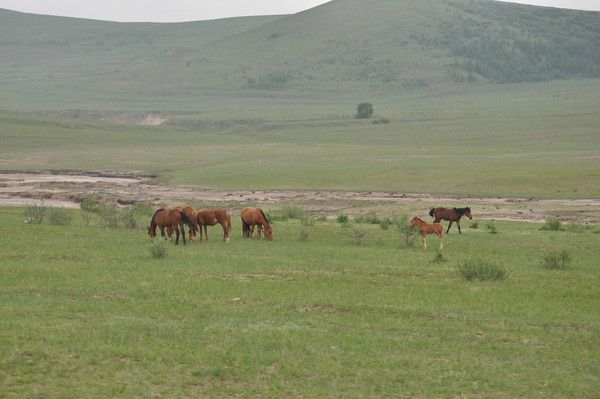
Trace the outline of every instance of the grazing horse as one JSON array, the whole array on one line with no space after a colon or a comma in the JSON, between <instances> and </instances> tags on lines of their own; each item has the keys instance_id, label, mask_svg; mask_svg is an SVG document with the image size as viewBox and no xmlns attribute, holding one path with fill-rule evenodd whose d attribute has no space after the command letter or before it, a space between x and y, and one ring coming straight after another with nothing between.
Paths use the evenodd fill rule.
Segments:
<instances>
[{"instance_id":1,"label":"grazing horse","mask_svg":"<svg viewBox=\"0 0 600 399\"><path fill-rule=\"evenodd\" d=\"M258 239L262 238L261 237L261 232L264 228L264 235L267 240L272 240L272 230L270 225L262 209L258 208L244 208L241 212L241 216L243 231L243 238L251 238L254 228L254 226L258 226Z\"/></svg>"},{"instance_id":2,"label":"grazing horse","mask_svg":"<svg viewBox=\"0 0 600 399\"><path fill-rule=\"evenodd\" d=\"M179 240L180 230L183 235L183 244L186 245L184 226L185 223L192 230L196 230L196 224L181 210L174 208L161 208L155 212L151 220L150 226L148 229L148 233L150 237L156 237L156 227L158 226L161 231L161 236L164 236L164 227L169 232L175 231L176 235L176 240L175 244L177 245Z\"/></svg>"},{"instance_id":3,"label":"grazing horse","mask_svg":"<svg viewBox=\"0 0 600 399\"><path fill-rule=\"evenodd\" d=\"M231 229L231 215L228 211L221 209L215 209L213 210L204 210L197 212L196 220L199 227L200 239L202 242L202 230L204 227L204 232L205 240L208 241L207 226L213 226L218 223L222 226L224 234L223 241L227 243L229 240L229 236Z\"/></svg>"},{"instance_id":4,"label":"grazing horse","mask_svg":"<svg viewBox=\"0 0 600 399\"><path fill-rule=\"evenodd\" d=\"M195 223L197 215L197 211L192 207L188 205L183 206L179 206L175 208L183 212ZM192 242L196 235L197 230L200 229L196 225L194 229L190 228L188 232L189 241ZM170 240L172 237L174 232L174 228L172 226L167 228L167 236ZM161 233L164 238L164 234L161 228Z\"/></svg>"},{"instance_id":5,"label":"grazing horse","mask_svg":"<svg viewBox=\"0 0 600 399\"><path fill-rule=\"evenodd\" d=\"M437 223L429 224L416 216L410 221L411 225L415 226L419 229L423 246L425 249L427 248L426 237L429 234L436 234L440 241L440 250L443 249L444 243L444 228L441 224Z\"/></svg>"},{"instance_id":6,"label":"grazing horse","mask_svg":"<svg viewBox=\"0 0 600 399\"><path fill-rule=\"evenodd\" d=\"M471 210L468 206L467 208L454 208L450 209L444 208L432 208L429 212L430 216L434 217L434 223L439 223L442 219L450 222L446 231L448 233L452 224L452 222L456 222L460 234L462 234L460 226L460 220L462 216L466 216L470 219L472 219Z\"/></svg>"}]
</instances>

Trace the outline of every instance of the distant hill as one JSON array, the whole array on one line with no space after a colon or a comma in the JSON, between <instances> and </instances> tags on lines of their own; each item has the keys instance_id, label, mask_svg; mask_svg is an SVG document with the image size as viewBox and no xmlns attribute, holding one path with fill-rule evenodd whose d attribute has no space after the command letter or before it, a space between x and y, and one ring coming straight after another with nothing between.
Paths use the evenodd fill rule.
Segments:
<instances>
[{"instance_id":1,"label":"distant hill","mask_svg":"<svg viewBox=\"0 0 600 399\"><path fill-rule=\"evenodd\" d=\"M0 108L30 101L40 107L49 104L69 106L75 103L143 105L144 99L151 97L194 99L199 96L224 95L262 95L307 96L324 92L354 95L361 93L381 93L426 90L430 87L490 83L498 84L600 76L600 13L554 9L482 0L336 0L295 15L236 18L212 21L169 24L119 23L36 15L0 10L0 81L4 94L0 94Z\"/></svg>"}]
</instances>

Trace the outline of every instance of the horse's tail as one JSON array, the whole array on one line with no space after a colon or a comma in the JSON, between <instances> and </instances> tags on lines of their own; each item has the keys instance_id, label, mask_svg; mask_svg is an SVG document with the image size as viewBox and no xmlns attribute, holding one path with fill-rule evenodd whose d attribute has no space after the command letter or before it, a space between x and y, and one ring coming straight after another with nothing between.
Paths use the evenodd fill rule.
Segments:
<instances>
[{"instance_id":1,"label":"horse's tail","mask_svg":"<svg viewBox=\"0 0 600 399\"><path fill-rule=\"evenodd\" d=\"M436 217L434 216L435 208L431 208L429 212L429 215L432 217Z\"/></svg>"},{"instance_id":2,"label":"horse's tail","mask_svg":"<svg viewBox=\"0 0 600 399\"><path fill-rule=\"evenodd\" d=\"M190 229L195 230L197 231L198 229L197 225L187 216L184 212L180 211L181 218L182 220Z\"/></svg>"}]
</instances>

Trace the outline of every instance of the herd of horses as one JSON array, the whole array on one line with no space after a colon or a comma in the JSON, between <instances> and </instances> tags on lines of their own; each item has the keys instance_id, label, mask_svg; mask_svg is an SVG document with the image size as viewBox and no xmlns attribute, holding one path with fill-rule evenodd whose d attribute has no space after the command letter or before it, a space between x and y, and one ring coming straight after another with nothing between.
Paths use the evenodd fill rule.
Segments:
<instances>
[{"instance_id":1,"label":"herd of horses","mask_svg":"<svg viewBox=\"0 0 600 399\"><path fill-rule=\"evenodd\" d=\"M204 240L208 241L207 227L221 224L224 233L223 242L229 242L231 229L231 213L222 209L203 210L199 211L188 205L172 208L160 208L153 214L148 231L150 237L156 237L156 228L158 227L162 237L169 238L176 234L175 244L178 244L180 235L186 245L185 229L187 225L189 241L193 241L199 231L201 242L204 234ZM440 242L440 249L443 249L445 234L449 232L453 222L456 222L460 234L462 234L460 226L460 219L465 216L472 220L471 210L469 207L463 208L438 208L431 208L429 215L434 218L433 223L428 223L416 216L409 222L419 230L423 247L427 248L426 237L430 234L436 234ZM273 239L272 229L266 216L261 208L243 208L240 213L242 224L243 238L252 238L256 227L257 231L257 238L261 239L262 234L268 241ZM441 220L450 221L447 230L440 224Z\"/></svg>"}]
</instances>

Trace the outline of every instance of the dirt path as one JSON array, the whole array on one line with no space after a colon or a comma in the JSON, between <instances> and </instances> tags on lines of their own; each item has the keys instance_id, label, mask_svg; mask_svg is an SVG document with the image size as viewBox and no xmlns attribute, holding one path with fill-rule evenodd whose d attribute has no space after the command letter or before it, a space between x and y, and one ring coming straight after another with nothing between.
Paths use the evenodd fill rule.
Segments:
<instances>
[{"instance_id":1,"label":"dirt path","mask_svg":"<svg viewBox=\"0 0 600 399\"><path fill-rule=\"evenodd\" d=\"M135 172L120 173L110 172L79 172L57 173L39 171L34 173L22 173L0 172L0 205L26 205L43 200L47 205L76 208L83 198L91 196L109 202L126 205L141 201L149 202L157 206L190 203L198 207L217 206L236 209L249 205L268 207L284 203L294 203L304 207L313 213L333 217L342 212L352 215L363 213L375 207L383 212L402 211L423 213L433 206L472 206L478 218L505 220L543 221L550 216L557 216L564 220L575 220L588 223L600 223L600 199L578 199L574 200L558 199L490 198L469 198L381 192L293 191L238 190L234 191L205 189L191 186L172 186L153 184L150 176Z\"/></svg>"}]
</instances>

